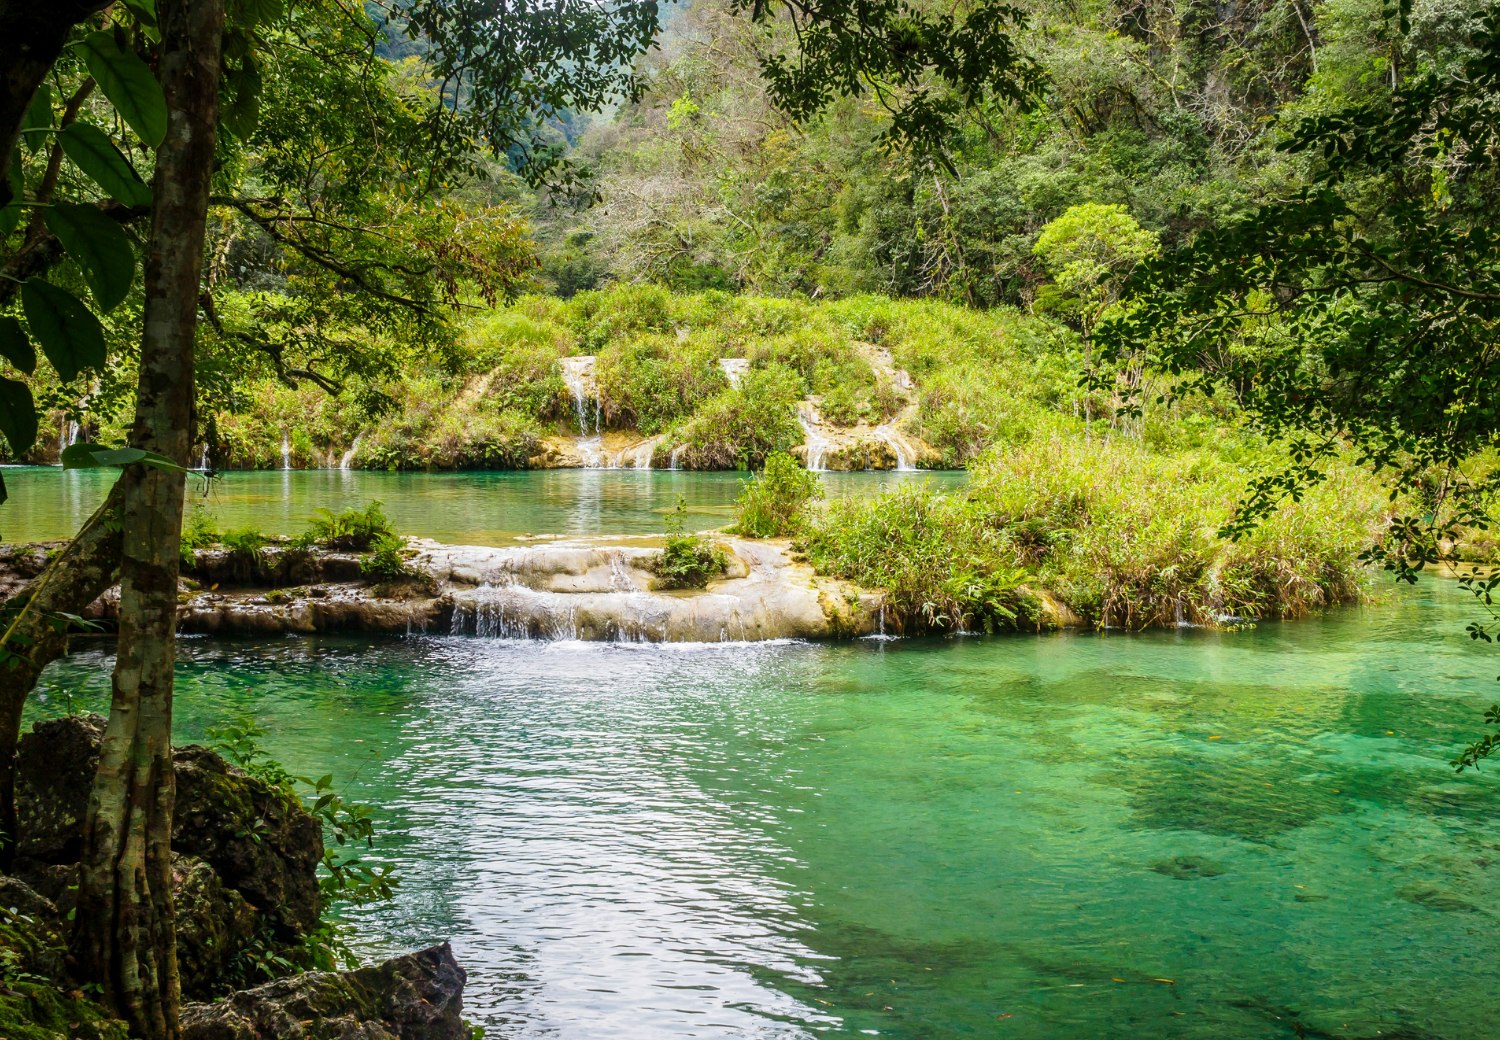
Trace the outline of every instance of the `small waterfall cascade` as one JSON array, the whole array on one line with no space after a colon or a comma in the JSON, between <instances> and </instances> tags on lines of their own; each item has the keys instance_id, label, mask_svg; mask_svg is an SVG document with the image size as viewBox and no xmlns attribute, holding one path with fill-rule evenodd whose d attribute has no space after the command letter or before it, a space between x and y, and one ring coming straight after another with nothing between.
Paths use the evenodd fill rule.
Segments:
<instances>
[{"instance_id":1,"label":"small waterfall cascade","mask_svg":"<svg viewBox=\"0 0 1500 1040\"><path fill-rule=\"evenodd\" d=\"M605 464L602 449L602 407L595 370L597 358L593 356L563 357L559 362L562 377L573 399L578 429L577 450L585 468L603 468Z\"/></svg>"},{"instance_id":2,"label":"small waterfall cascade","mask_svg":"<svg viewBox=\"0 0 1500 1040\"><path fill-rule=\"evenodd\" d=\"M615 468L629 468L635 470L651 470L655 448L662 438L658 436L643 441L620 452L616 459Z\"/></svg>"},{"instance_id":3,"label":"small waterfall cascade","mask_svg":"<svg viewBox=\"0 0 1500 1040\"><path fill-rule=\"evenodd\" d=\"M282 463L281 468L285 471L291 469L291 448L288 435L283 433L280 450L281 452Z\"/></svg>"},{"instance_id":4,"label":"small waterfall cascade","mask_svg":"<svg viewBox=\"0 0 1500 1040\"><path fill-rule=\"evenodd\" d=\"M205 471L209 470L211 467L209 447L207 443L202 446L199 463L199 468Z\"/></svg>"},{"instance_id":5,"label":"small waterfall cascade","mask_svg":"<svg viewBox=\"0 0 1500 1040\"><path fill-rule=\"evenodd\" d=\"M906 445L891 423L885 423L875 428L873 433L882 441L891 447L896 457L897 462L896 471L912 471L916 469Z\"/></svg>"},{"instance_id":6,"label":"small waterfall cascade","mask_svg":"<svg viewBox=\"0 0 1500 1040\"><path fill-rule=\"evenodd\" d=\"M804 432L806 453L805 458L806 469L813 471L826 471L825 458L828 451L832 446L832 442L822 434L818 426L818 416L813 406L808 402L803 402L798 409L798 420Z\"/></svg>"},{"instance_id":7,"label":"small waterfall cascade","mask_svg":"<svg viewBox=\"0 0 1500 1040\"><path fill-rule=\"evenodd\" d=\"M732 388L739 388L744 375L749 370L750 360L743 358L721 358L717 363Z\"/></svg>"},{"instance_id":8,"label":"small waterfall cascade","mask_svg":"<svg viewBox=\"0 0 1500 1040\"><path fill-rule=\"evenodd\" d=\"M452 635L507 640L574 641L584 639L624 643L658 642L667 638L668 612L651 594L639 589L629 575L627 566L612 562L612 591L589 594L570 594L536 590L511 581L481 586L455 595L450 631Z\"/></svg>"},{"instance_id":9,"label":"small waterfall cascade","mask_svg":"<svg viewBox=\"0 0 1500 1040\"><path fill-rule=\"evenodd\" d=\"M342 471L346 471L351 469L354 460L361 445L362 438L362 434L357 434L352 444L341 456L338 467Z\"/></svg>"},{"instance_id":10,"label":"small waterfall cascade","mask_svg":"<svg viewBox=\"0 0 1500 1040\"><path fill-rule=\"evenodd\" d=\"M684 446L677 446L671 451L670 458L670 463L669 467L671 471L678 471L680 468L680 456L684 450Z\"/></svg>"}]
</instances>

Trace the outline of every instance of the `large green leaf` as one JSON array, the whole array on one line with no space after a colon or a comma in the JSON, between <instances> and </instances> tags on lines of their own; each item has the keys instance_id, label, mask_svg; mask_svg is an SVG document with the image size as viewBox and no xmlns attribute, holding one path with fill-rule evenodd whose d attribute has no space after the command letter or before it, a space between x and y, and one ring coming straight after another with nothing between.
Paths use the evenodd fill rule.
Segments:
<instances>
[{"instance_id":1,"label":"large green leaf","mask_svg":"<svg viewBox=\"0 0 1500 1040\"><path fill-rule=\"evenodd\" d=\"M47 133L52 129L52 96L50 84L43 82L37 90L23 120L21 131L28 150L34 153L45 143Z\"/></svg>"},{"instance_id":2,"label":"large green leaf","mask_svg":"<svg viewBox=\"0 0 1500 1040\"><path fill-rule=\"evenodd\" d=\"M111 196L127 206L143 207L151 203L151 191L104 131L88 123L74 122L59 133L58 140L66 156Z\"/></svg>"},{"instance_id":3,"label":"large green leaf","mask_svg":"<svg viewBox=\"0 0 1500 1040\"><path fill-rule=\"evenodd\" d=\"M0 316L0 356L22 373L28 375L32 374L35 368L36 359L35 352L19 320L12 316Z\"/></svg>"},{"instance_id":4,"label":"large green leaf","mask_svg":"<svg viewBox=\"0 0 1500 1040\"><path fill-rule=\"evenodd\" d=\"M125 5L142 25L156 27L158 23L154 0L124 0Z\"/></svg>"},{"instance_id":5,"label":"large green leaf","mask_svg":"<svg viewBox=\"0 0 1500 1040\"><path fill-rule=\"evenodd\" d=\"M22 382L0 377L0 431L9 443L13 457L18 458L30 449L35 442L38 426L38 417L30 389Z\"/></svg>"},{"instance_id":6,"label":"large green leaf","mask_svg":"<svg viewBox=\"0 0 1500 1040\"><path fill-rule=\"evenodd\" d=\"M67 447L61 452L60 459L64 469L101 468L118 468L137 463L164 470L180 470L185 469L159 453L132 447L113 449L95 443L79 442Z\"/></svg>"},{"instance_id":7,"label":"large green leaf","mask_svg":"<svg viewBox=\"0 0 1500 1040\"><path fill-rule=\"evenodd\" d=\"M82 43L87 68L106 96L129 126L151 147L159 147L166 134L167 110L164 95L160 85L148 66L134 53L121 48L111 33L95 32L88 35Z\"/></svg>"},{"instance_id":8,"label":"large green leaf","mask_svg":"<svg viewBox=\"0 0 1500 1040\"><path fill-rule=\"evenodd\" d=\"M120 225L94 206L66 203L55 203L44 211L45 224L58 238L68 255L79 264L99 306L106 311L115 309L128 295L135 273L135 255L133 247Z\"/></svg>"},{"instance_id":9,"label":"large green leaf","mask_svg":"<svg viewBox=\"0 0 1500 1040\"><path fill-rule=\"evenodd\" d=\"M106 352L103 329L94 314L73 294L38 278L32 278L23 284L21 290L22 305L32 336L64 381L72 381L82 370L103 368Z\"/></svg>"}]
</instances>

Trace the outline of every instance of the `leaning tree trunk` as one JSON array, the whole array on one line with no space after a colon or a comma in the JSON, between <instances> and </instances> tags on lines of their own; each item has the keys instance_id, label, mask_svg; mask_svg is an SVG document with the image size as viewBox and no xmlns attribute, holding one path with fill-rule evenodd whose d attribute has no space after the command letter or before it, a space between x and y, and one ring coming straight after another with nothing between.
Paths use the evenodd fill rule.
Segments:
<instances>
[{"instance_id":1,"label":"leaning tree trunk","mask_svg":"<svg viewBox=\"0 0 1500 1040\"><path fill-rule=\"evenodd\" d=\"M85 824L74 948L79 969L101 988L108 1004L141 1039L168 1040L178 1035L179 984L171 885L170 840L175 786L170 747L180 545L185 471L137 465L123 475L120 629L111 710ZM189 459L194 399L194 346L201 267L217 124L224 0L159 0L158 13L162 37L160 73L169 111L167 136L158 153L153 187L155 206L145 265L145 313L132 445L156 452L185 467Z\"/></svg>"},{"instance_id":2,"label":"leaning tree trunk","mask_svg":"<svg viewBox=\"0 0 1500 1040\"><path fill-rule=\"evenodd\" d=\"M121 547L120 505L123 495L118 483L92 517L34 580L0 609L0 873L10 868L14 850L15 818L14 791L15 757L26 700L45 666L67 650L67 615L79 615L117 580Z\"/></svg>"}]
</instances>

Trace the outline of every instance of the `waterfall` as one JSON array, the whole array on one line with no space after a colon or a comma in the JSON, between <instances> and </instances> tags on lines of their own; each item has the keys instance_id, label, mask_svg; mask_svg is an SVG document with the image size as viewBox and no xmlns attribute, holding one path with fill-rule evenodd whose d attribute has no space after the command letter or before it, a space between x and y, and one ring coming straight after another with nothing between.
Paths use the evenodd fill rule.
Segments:
<instances>
[{"instance_id":1,"label":"waterfall","mask_svg":"<svg viewBox=\"0 0 1500 1040\"><path fill-rule=\"evenodd\" d=\"M874 432L876 436L892 448L897 460L896 471L912 471L916 469L912 462L909 454L903 441L889 422L875 428Z\"/></svg>"},{"instance_id":2,"label":"waterfall","mask_svg":"<svg viewBox=\"0 0 1500 1040\"><path fill-rule=\"evenodd\" d=\"M732 388L738 388L745 372L749 370L750 360L742 358L721 358L717 363Z\"/></svg>"},{"instance_id":3,"label":"waterfall","mask_svg":"<svg viewBox=\"0 0 1500 1040\"><path fill-rule=\"evenodd\" d=\"M291 468L291 448L287 434L283 433L281 444L282 469L286 470Z\"/></svg>"},{"instance_id":4,"label":"waterfall","mask_svg":"<svg viewBox=\"0 0 1500 1040\"><path fill-rule=\"evenodd\" d=\"M677 471L680 469L679 460L681 454L684 450L684 446L677 446L672 449L670 456L670 470Z\"/></svg>"},{"instance_id":5,"label":"waterfall","mask_svg":"<svg viewBox=\"0 0 1500 1040\"><path fill-rule=\"evenodd\" d=\"M579 432L577 443L578 454L585 468L599 468L604 465L602 453L602 403L595 374L596 358L591 356L561 358L559 362L562 377L573 399L576 420ZM589 407L593 409L593 423L589 422Z\"/></svg>"},{"instance_id":6,"label":"waterfall","mask_svg":"<svg viewBox=\"0 0 1500 1040\"><path fill-rule=\"evenodd\" d=\"M811 471L825 471L824 459L832 443L819 430L815 411L810 403L805 402L798 408L798 420L804 432L805 438L805 468Z\"/></svg>"},{"instance_id":7,"label":"waterfall","mask_svg":"<svg viewBox=\"0 0 1500 1040\"><path fill-rule=\"evenodd\" d=\"M338 469L346 471L352 469L352 464L356 456L362 440L362 434L357 434L351 446L343 454L340 459Z\"/></svg>"},{"instance_id":8,"label":"waterfall","mask_svg":"<svg viewBox=\"0 0 1500 1040\"><path fill-rule=\"evenodd\" d=\"M200 458L200 463L199 468L205 471L209 470L210 466L210 458L209 447L206 442L202 447Z\"/></svg>"},{"instance_id":9,"label":"waterfall","mask_svg":"<svg viewBox=\"0 0 1500 1040\"><path fill-rule=\"evenodd\" d=\"M618 458L618 464L620 468L625 468L628 459L629 468L636 470L651 470L655 448L662 438L658 436L643 441L621 452Z\"/></svg>"}]
</instances>

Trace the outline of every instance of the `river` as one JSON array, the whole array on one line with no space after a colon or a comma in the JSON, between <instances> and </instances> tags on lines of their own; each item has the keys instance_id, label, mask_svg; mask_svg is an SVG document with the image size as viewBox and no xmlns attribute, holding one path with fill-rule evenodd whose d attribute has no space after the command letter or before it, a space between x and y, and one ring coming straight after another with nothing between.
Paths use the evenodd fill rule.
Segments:
<instances>
[{"instance_id":1,"label":"river","mask_svg":"<svg viewBox=\"0 0 1500 1040\"><path fill-rule=\"evenodd\" d=\"M492 1036L514 1040L861 1037L926 1040L990 1037L1060 1040L1485 1037L1493 1035L1500 942L1500 791L1490 773L1454 775L1446 763L1499 693L1496 656L1463 635L1473 607L1451 583L1429 581L1371 606L1242 631L757 645L630 646L418 636L396 639L184 640L177 725L181 740L201 739L210 726L251 717L267 729L266 748L298 772L333 773L348 795L381 805L379 855L405 876L394 901L345 913L371 957L450 938L470 974L467 1007ZM84 640L80 652L46 672L33 715L104 705L110 658ZM507 530L515 520L434 506L425 535ZM734 489L716 476L674 476L665 493L691 492L704 515L716 515ZM613 515L659 518L661 495ZM569 511L559 500L514 507Z\"/></svg>"}]
</instances>

